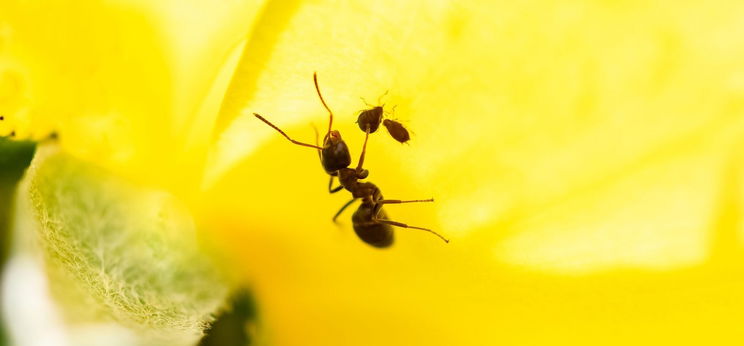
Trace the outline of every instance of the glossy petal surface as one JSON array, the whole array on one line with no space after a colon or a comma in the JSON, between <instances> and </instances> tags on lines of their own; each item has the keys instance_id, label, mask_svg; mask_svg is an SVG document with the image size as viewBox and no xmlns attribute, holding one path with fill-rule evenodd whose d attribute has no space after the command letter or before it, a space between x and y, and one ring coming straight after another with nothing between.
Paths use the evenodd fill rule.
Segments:
<instances>
[{"instance_id":1,"label":"glossy petal surface","mask_svg":"<svg viewBox=\"0 0 744 346\"><path fill-rule=\"evenodd\" d=\"M449 345L704 342L713 339L742 340L736 328L744 307L741 246L742 142L744 99L744 8L739 5L705 2L458 2L316 2L268 5L251 37L217 122L217 135L205 184L210 189L202 218L217 226L238 267L257 289L260 309L277 345L333 344L380 345L438 344ZM312 143L311 121L323 130L328 118L316 97L310 76L317 70L323 95L337 115L335 123L356 156L364 139L354 123L358 111L366 107L359 97L372 101L389 89L383 101L414 134L409 147L377 133L370 139L365 166L388 198L436 198L436 204L387 206L391 219L438 230L453 239L449 246L421 231L398 230L393 250L375 250L355 239L347 213L337 227L329 219L349 196L326 195L326 178L312 150L292 145L250 114L258 111L296 139Z\"/></svg>"}]
</instances>

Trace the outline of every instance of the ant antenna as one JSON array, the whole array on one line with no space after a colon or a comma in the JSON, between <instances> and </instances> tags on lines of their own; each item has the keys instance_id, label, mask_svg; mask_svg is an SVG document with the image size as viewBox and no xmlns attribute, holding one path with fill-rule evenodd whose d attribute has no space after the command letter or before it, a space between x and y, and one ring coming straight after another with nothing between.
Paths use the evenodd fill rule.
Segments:
<instances>
[{"instance_id":1,"label":"ant antenna","mask_svg":"<svg viewBox=\"0 0 744 346\"><path fill-rule=\"evenodd\" d=\"M333 114L332 112L324 100L319 89L317 78L317 72L314 72L314 73L313 77L316 90L319 97L324 107L328 110L329 114L329 126L328 131L326 135L326 139L330 134L330 132L332 128L333 118Z\"/></svg>"},{"instance_id":2,"label":"ant antenna","mask_svg":"<svg viewBox=\"0 0 744 346\"><path fill-rule=\"evenodd\" d=\"M313 145L304 143L294 140L287 135L286 133L270 122L257 113L253 113L256 117L268 125L276 130L291 142L298 145L308 147L314 148L320 150L324 149L316 145Z\"/></svg>"}]
</instances>

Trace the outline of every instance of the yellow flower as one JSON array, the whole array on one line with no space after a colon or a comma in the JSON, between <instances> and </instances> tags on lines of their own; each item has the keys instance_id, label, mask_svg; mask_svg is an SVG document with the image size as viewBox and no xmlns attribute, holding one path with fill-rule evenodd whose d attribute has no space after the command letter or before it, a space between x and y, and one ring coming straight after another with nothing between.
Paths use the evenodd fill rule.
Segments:
<instances>
[{"instance_id":1,"label":"yellow flower","mask_svg":"<svg viewBox=\"0 0 744 346\"><path fill-rule=\"evenodd\" d=\"M465 2L345 2L317 1L238 6L243 12L222 6L210 14L236 23L203 33L184 24L176 11L146 12L175 29L154 35L138 9L106 17L107 5L93 31L68 18L58 24L75 35L70 55L38 54L26 61L22 50L14 63L45 86L15 92L34 104L60 91L59 102L30 110L45 116L29 116L29 132L51 114L63 114L58 127L65 150L148 184L168 189L188 202L202 229L225 252L231 266L255 292L265 339L275 345L546 344L643 344L741 341L738 326L744 306L741 241L744 83L744 5L719 2ZM313 142L312 122L321 127L328 120L311 83L312 72L317 70L321 89L355 158L360 153L363 136L354 122L357 112L366 107L359 97L371 101L390 91L381 99L414 134L409 146L396 143L382 131L370 136L365 166L386 197L399 199L436 198L436 203L385 207L393 220L434 229L453 240L449 245L422 231L398 229L394 248L380 252L355 238L348 210L336 227L329 218L350 196L326 194L326 177L313 150L293 145L251 115L259 112L296 139ZM255 17L230 84L221 101L232 67L228 58L236 36ZM26 48L48 53L56 39L28 38ZM13 33L24 25L38 26L22 15L8 26ZM105 66L91 79L89 66ZM126 46L132 48L133 60L123 59ZM78 68L61 68L57 58Z\"/></svg>"}]
</instances>

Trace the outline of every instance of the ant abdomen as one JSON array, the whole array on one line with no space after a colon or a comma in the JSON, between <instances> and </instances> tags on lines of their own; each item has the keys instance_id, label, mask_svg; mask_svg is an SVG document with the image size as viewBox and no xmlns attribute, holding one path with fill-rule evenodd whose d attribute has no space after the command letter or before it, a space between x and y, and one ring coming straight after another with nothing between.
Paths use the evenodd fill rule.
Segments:
<instances>
[{"instance_id":1,"label":"ant abdomen","mask_svg":"<svg viewBox=\"0 0 744 346\"><path fill-rule=\"evenodd\" d=\"M374 133L378 129L380 124L382 120L383 112L383 107L377 106L370 109L361 112L358 117L357 123L359 127L362 131L367 131L368 128L370 133Z\"/></svg>"},{"instance_id":2,"label":"ant abdomen","mask_svg":"<svg viewBox=\"0 0 744 346\"><path fill-rule=\"evenodd\" d=\"M392 226L375 221L374 207L364 202L352 216L352 221L354 230L358 237L368 244L378 248L385 248L391 246L394 241L394 235ZM376 217L382 219L388 219L384 210L380 209Z\"/></svg>"}]
</instances>

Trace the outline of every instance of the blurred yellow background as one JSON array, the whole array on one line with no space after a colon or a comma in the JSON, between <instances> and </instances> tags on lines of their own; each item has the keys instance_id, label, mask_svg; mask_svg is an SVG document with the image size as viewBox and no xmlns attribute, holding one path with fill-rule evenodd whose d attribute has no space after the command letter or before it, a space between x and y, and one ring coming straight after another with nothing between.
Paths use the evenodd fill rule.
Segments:
<instances>
[{"instance_id":1,"label":"blurred yellow background","mask_svg":"<svg viewBox=\"0 0 744 346\"><path fill-rule=\"evenodd\" d=\"M744 341L744 254L741 241L744 185L744 4L719 1L522 1L518 2L452 1L371 2L295 1L218 5L203 4L87 4L34 9L18 4L4 20L6 37L29 37L29 41L9 45L5 68L29 85L23 107L18 106L19 88L1 104L27 129L58 128L63 148L146 184L167 189L189 202L205 237L218 246L226 263L256 294L261 330L268 345L702 344L738 344ZM335 226L329 219L350 196L326 194L327 179L312 149L294 146L251 115L257 111L299 140L313 142L312 122L322 129L328 118L316 97L311 78L314 71L355 161L364 138L355 123L357 112L389 90L382 100L414 134L409 146L398 144L381 131L370 137L365 166L386 197L399 199L436 198L435 204L386 206L391 219L436 230L453 240L447 245L423 231L397 230L394 248L381 251L363 244L352 232L349 209ZM79 17L94 9L99 36L90 37L50 8ZM52 23L64 41L38 28Z\"/></svg>"}]
</instances>

